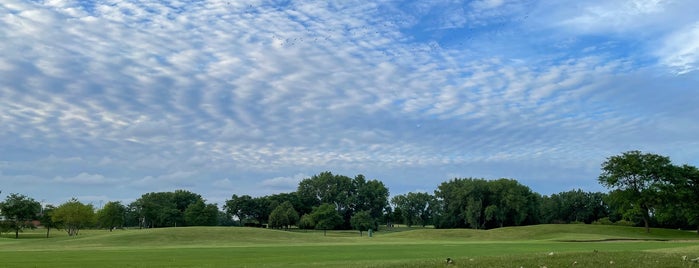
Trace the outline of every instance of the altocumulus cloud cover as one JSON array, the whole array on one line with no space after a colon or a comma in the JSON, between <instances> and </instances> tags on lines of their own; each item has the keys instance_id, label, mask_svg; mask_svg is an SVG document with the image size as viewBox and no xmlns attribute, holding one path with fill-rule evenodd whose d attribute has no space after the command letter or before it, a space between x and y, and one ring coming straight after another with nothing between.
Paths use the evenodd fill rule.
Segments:
<instances>
[{"instance_id":1,"label":"altocumulus cloud cover","mask_svg":"<svg viewBox=\"0 0 699 268\"><path fill-rule=\"evenodd\" d=\"M250 1L216 0L193 1L121 0L72 1L56 0L5 0L0 3L0 188L3 196L16 191L49 203L62 203L73 196L91 203L113 200L131 201L146 192L188 189L220 204L233 194L263 195L294 190L299 180L326 170L350 176L361 174L384 181L393 194L434 190L440 182L456 177L514 178L543 195L573 189L602 190L595 180L606 157L633 149L670 156L675 163L699 165L699 4L693 0L510 1L506 0L458 1Z\"/></svg>"}]
</instances>

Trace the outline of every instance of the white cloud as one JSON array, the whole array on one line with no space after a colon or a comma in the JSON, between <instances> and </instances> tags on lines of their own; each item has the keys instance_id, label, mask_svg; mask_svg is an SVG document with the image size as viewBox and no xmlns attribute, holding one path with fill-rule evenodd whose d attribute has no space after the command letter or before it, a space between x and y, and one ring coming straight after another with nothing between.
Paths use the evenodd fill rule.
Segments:
<instances>
[{"instance_id":1,"label":"white cloud","mask_svg":"<svg viewBox=\"0 0 699 268\"><path fill-rule=\"evenodd\" d=\"M92 174L84 172L72 177L64 177L60 176L54 177L52 181L58 183L64 183L80 185L100 185L113 184L114 181L107 179L103 175L99 174Z\"/></svg>"},{"instance_id":2,"label":"white cloud","mask_svg":"<svg viewBox=\"0 0 699 268\"><path fill-rule=\"evenodd\" d=\"M699 70L699 21L693 24L682 28L672 33L664 39L663 43L656 53L660 59L660 62L673 70L678 74L684 74Z\"/></svg>"},{"instance_id":3,"label":"white cloud","mask_svg":"<svg viewBox=\"0 0 699 268\"><path fill-rule=\"evenodd\" d=\"M297 174L290 177L277 177L261 181L259 184L262 187L272 189L274 190L293 191L297 188L298 185L301 180L307 178L311 177L303 174Z\"/></svg>"},{"instance_id":4,"label":"white cloud","mask_svg":"<svg viewBox=\"0 0 699 268\"><path fill-rule=\"evenodd\" d=\"M12 157L1 165L10 173L75 183L111 183L117 178L128 191L174 190L182 187L216 192L216 201L246 189L293 190L302 177L283 174L308 174L322 170L344 170L360 174L366 170L447 169L442 174L496 174L497 167L483 171L478 165L510 165L524 161L572 166L570 162L595 160L622 141L635 137L642 143L649 128L659 134L677 131L667 125L685 118L678 109L691 103L683 92L660 98L674 109L637 108L636 102L657 98L649 85L630 85L630 81L646 81L634 58L641 48L620 56L607 44L584 44L588 52L565 51L578 45L580 32L604 35L610 31L634 33L648 23L638 21L650 15L655 35L666 33L655 55L667 66L684 73L697 69L697 26L670 30L669 16L689 2L585 2L583 13L570 15L572 7L560 7L535 18L557 26L558 33L534 23L531 30L519 24L529 7L550 7L545 2L537 5L507 1L450 1L412 4L357 2L348 3L294 2L282 8L267 3L187 2L165 4L158 1L96 3L89 8L65 1L30 2L9 0L0 5L0 73L0 151ZM465 45L444 44L437 37L461 26L477 37ZM562 31L571 41L564 46L553 47ZM614 23L611 31L604 26L608 18ZM411 189L425 189L431 186L411 185ZM677 21L688 21L685 11ZM657 77L665 82L676 78Z\"/></svg>"}]
</instances>

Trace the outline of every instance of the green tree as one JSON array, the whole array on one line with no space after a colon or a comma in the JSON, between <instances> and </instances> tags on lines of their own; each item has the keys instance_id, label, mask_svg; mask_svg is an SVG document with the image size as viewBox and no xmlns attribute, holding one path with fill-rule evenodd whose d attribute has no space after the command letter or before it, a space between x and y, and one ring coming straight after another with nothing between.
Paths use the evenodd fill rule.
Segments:
<instances>
[{"instance_id":1,"label":"green tree","mask_svg":"<svg viewBox=\"0 0 699 268\"><path fill-rule=\"evenodd\" d=\"M661 202L659 194L663 183L669 181L669 177L672 167L670 159L667 157L654 154L643 153L639 151L630 151L617 156L609 157L602 165L602 172L598 179L601 184L608 188L616 189L623 199L624 199L632 205L626 211L636 213L641 217L647 232L650 232L651 211Z\"/></svg>"},{"instance_id":2,"label":"green tree","mask_svg":"<svg viewBox=\"0 0 699 268\"><path fill-rule=\"evenodd\" d=\"M145 228L152 228L174 226L176 225L180 217L180 213L174 201L174 197L172 192L152 192L144 194L134 202L134 206L138 212L139 216L139 225Z\"/></svg>"},{"instance_id":3,"label":"green tree","mask_svg":"<svg viewBox=\"0 0 699 268\"><path fill-rule=\"evenodd\" d=\"M205 200L198 194L185 190L175 190L172 194L172 199L178 212L177 214L173 216L173 221L175 222L175 226L184 226L188 225L185 218L185 212L189 206L200 202L204 203Z\"/></svg>"},{"instance_id":4,"label":"green tree","mask_svg":"<svg viewBox=\"0 0 699 268\"><path fill-rule=\"evenodd\" d=\"M456 178L450 181L442 183L435 192L435 196L439 202L435 202L434 209L436 216L435 227L442 228L461 228L465 227L478 228L487 228L509 226L515 226L538 223L539 203L540 196L534 193L526 186L519 184L516 180L508 179L491 180L467 178L463 179Z\"/></svg>"},{"instance_id":5,"label":"green tree","mask_svg":"<svg viewBox=\"0 0 699 268\"><path fill-rule=\"evenodd\" d=\"M110 201L105 204L104 207L97 212L97 220L99 225L103 228L108 228L110 232L114 229L118 227L123 227L124 223L125 223L126 207L117 201Z\"/></svg>"},{"instance_id":6,"label":"green tree","mask_svg":"<svg viewBox=\"0 0 699 268\"><path fill-rule=\"evenodd\" d=\"M356 213L351 217L350 221L353 229L358 230L360 233L360 238L363 234L363 231L366 231L372 228L376 225L375 219L374 219L369 211L360 211Z\"/></svg>"},{"instance_id":7,"label":"green tree","mask_svg":"<svg viewBox=\"0 0 699 268\"><path fill-rule=\"evenodd\" d=\"M46 205L42 210L41 214L39 218L39 219L42 225L46 230L46 238L49 238L51 228L57 228L60 226L55 222L53 221L52 217L53 213L56 208L52 205Z\"/></svg>"},{"instance_id":8,"label":"green tree","mask_svg":"<svg viewBox=\"0 0 699 268\"><path fill-rule=\"evenodd\" d=\"M394 210L403 216L403 223L409 226L416 225L420 225L423 227L428 224L429 224L433 216L433 208L435 197L427 193L416 193L410 192L406 194L394 196L391 200L391 203L397 208Z\"/></svg>"},{"instance_id":9,"label":"green tree","mask_svg":"<svg viewBox=\"0 0 699 268\"><path fill-rule=\"evenodd\" d=\"M247 195L240 196L233 194L231 199L225 201L224 210L230 215L238 219L241 226L243 226L246 219L250 217L253 213L254 208L254 204L251 196Z\"/></svg>"},{"instance_id":10,"label":"green tree","mask_svg":"<svg viewBox=\"0 0 699 268\"><path fill-rule=\"evenodd\" d=\"M205 204L203 200L198 200L194 203L188 205L184 212L185 224L188 226L213 226L217 225L218 221L218 207L214 204Z\"/></svg>"},{"instance_id":11,"label":"green tree","mask_svg":"<svg viewBox=\"0 0 699 268\"><path fill-rule=\"evenodd\" d=\"M353 197L355 191L352 179L346 176L340 175L335 175L330 172L323 172L319 174L301 181L297 189L297 193L301 201L308 206L317 206L323 204L333 204L336 210L342 219L342 224L349 229L349 218L351 217L354 198Z\"/></svg>"},{"instance_id":12,"label":"green tree","mask_svg":"<svg viewBox=\"0 0 699 268\"><path fill-rule=\"evenodd\" d=\"M383 216L385 209L388 205L389 190L383 183L377 180L366 180L362 174L356 176L352 182L353 192L351 208L354 213L361 211L367 211L377 224L371 228L378 229L378 220Z\"/></svg>"},{"instance_id":13,"label":"green tree","mask_svg":"<svg viewBox=\"0 0 699 268\"><path fill-rule=\"evenodd\" d=\"M585 192L579 189L558 193L543 197L541 203L540 216L543 223L563 223L578 222L591 223L601 218L609 217L608 205L605 201L607 194L598 192Z\"/></svg>"},{"instance_id":14,"label":"green tree","mask_svg":"<svg viewBox=\"0 0 699 268\"><path fill-rule=\"evenodd\" d=\"M139 215L140 225L144 227L152 227L185 226L185 210L191 205L200 201L205 202L199 194L194 193L184 190L177 190L174 192L152 192L143 195L133 203L134 206Z\"/></svg>"},{"instance_id":15,"label":"green tree","mask_svg":"<svg viewBox=\"0 0 699 268\"><path fill-rule=\"evenodd\" d=\"M5 201L0 204L0 211L6 218L6 223L10 229L12 229L15 233L15 238L18 238L20 231L24 228L33 228L32 220L36 219L41 209L41 204L33 199L24 195L13 193L6 197Z\"/></svg>"},{"instance_id":16,"label":"green tree","mask_svg":"<svg viewBox=\"0 0 699 268\"><path fill-rule=\"evenodd\" d=\"M62 204L55 209L52 216L52 220L61 224L67 232L69 236L77 236L80 229L90 225L95 221L95 215L93 206L90 204L83 204L74 198Z\"/></svg>"},{"instance_id":17,"label":"green tree","mask_svg":"<svg viewBox=\"0 0 699 268\"><path fill-rule=\"evenodd\" d=\"M298 213L294 208L290 201L286 201L275 208L270 214L269 219L269 223L270 227L275 228L284 228L288 230L290 226L295 224L299 221L299 217Z\"/></svg>"},{"instance_id":18,"label":"green tree","mask_svg":"<svg viewBox=\"0 0 699 268\"><path fill-rule=\"evenodd\" d=\"M331 204L325 203L315 208L310 215L314 223L316 229L320 229L324 230L324 234L325 236L328 229L334 229L342 224L343 221L340 215L337 211L335 206Z\"/></svg>"},{"instance_id":19,"label":"green tree","mask_svg":"<svg viewBox=\"0 0 699 268\"><path fill-rule=\"evenodd\" d=\"M679 200L678 204L668 204L674 209L678 208L682 210L681 215L686 220L687 224L697 226L697 234L699 234L699 169L693 166L686 165L675 167L675 171L673 174L673 182L674 182L672 191L674 194L675 200Z\"/></svg>"},{"instance_id":20,"label":"green tree","mask_svg":"<svg viewBox=\"0 0 699 268\"><path fill-rule=\"evenodd\" d=\"M313 222L313 219L311 215L309 214L304 214L299 220L298 227L301 229L314 229L315 227L315 222Z\"/></svg>"}]
</instances>

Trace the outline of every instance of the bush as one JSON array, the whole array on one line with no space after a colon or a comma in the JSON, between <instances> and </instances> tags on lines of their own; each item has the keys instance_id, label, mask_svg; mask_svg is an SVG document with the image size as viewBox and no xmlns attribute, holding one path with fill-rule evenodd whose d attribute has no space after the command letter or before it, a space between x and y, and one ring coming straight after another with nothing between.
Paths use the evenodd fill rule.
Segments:
<instances>
[{"instance_id":1,"label":"bush","mask_svg":"<svg viewBox=\"0 0 699 268\"><path fill-rule=\"evenodd\" d=\"M315 228L315 224L313 221L313 220L309 214L304 214L300 219L298 225L299 228L302 229L313 229Z\"/></svg>"},{"instance_id":2,"label":"bush","mask_svg":"<svg viewBox=\"0 0 699 268\"><path fill-rule=\"evenodd\" d=\"M591 224L604 225L613 225L614 223L608 218L610 217L603 217L605 218L601 218L596 221L595 221Z\"/></svg>"}]
</instances>

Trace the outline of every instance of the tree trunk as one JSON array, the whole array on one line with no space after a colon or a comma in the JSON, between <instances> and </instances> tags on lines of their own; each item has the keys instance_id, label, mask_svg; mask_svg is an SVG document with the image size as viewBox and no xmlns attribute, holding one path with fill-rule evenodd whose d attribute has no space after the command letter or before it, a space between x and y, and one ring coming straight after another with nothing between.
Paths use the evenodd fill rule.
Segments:
<instances>
[{"instance_id":1,"label":"tree trunk","mask_svg":"<svg viewBox=\"0 0 699 268\"><path fill-rule=\"evenodd\" d=\"M16 228L15 231L15 235L16 233L15 239L18 239L19 228Z\"/></svg>"},{"instance_id":2,"label":"tree trunk","mask_svg":"<svg viewBox=\"0 0 699 268\"><path fill-rule=\"evenodd\" d=\"M643 210L643 219L646 230L646 233L650 233L649 220L650 222L650 212L648 208L644 205L640 205Z\"/></svg>"},{"instance_id":3,"label":"tree trunk","mask_svg":"<svg viewBox=\"0 0 699 268\"><path fill-rule=\"evenodd\" d=\"M46 238L49 238L50 228L51 227L46 227L47 229Z\"/></svg>"},{"instance_id":4,"label":"tree trunk","mask_svg":"<svg viewBox=\"0 0 699 268\"><path fill-rule=\"evenodd\" d=\"M643 219L646 231L646 233L650 233L649 220L649 218L648 220L645 216Z\"/></svg>"}]
</instances>

